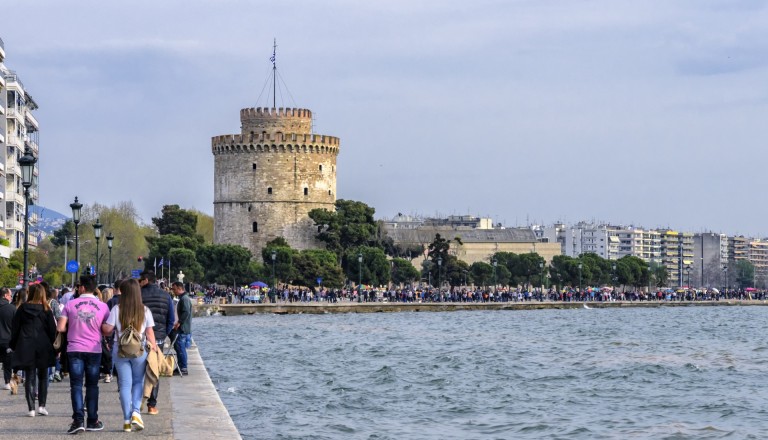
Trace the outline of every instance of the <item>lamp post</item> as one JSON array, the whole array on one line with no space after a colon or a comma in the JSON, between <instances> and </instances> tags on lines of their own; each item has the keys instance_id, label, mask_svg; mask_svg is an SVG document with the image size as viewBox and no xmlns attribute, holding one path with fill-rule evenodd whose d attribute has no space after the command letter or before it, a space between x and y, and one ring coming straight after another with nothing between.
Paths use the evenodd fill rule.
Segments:
<instances>
[{"instance_id":1,"label":"lamp post","mask_svg":"<svg viewBox=\"0 0 768 440\"><path fill-rule=\"evenodd\" d=\"M25 206L24 240L23 282L23 286L27 287L29 281L28 268L28 251L29 246L28 241L29 217L29 189L32 183L34 167L37 160L32 154L30 149L27 148L24 155L17 160L21 168L22 178L22 184L24 188Z\"/></svg>"},{"instance_id":2,"label":"lamp post","mask_svg":"<svg viewBox=\"0 0 768 440\"><path fill-rule=\"evenodd\" d=\"M442 261L442 257L438 257L438 293L441 292L441 271Z\"/></svg>"},{"instance_id":3,"label":"lamp post","mask_svg":"<svg viewBox=\"0 0 768 440\"><path fill-rule=\"evenodd\" d=\"M723 267L723 270L725 274L725 292L727 296L728 288L728 267L727 265Z\"/></svg>"},{"instance_id":4,"label":"lamp post","mask_svg":"<svg viewBox=\"0 0 768 440\"><path fill-rule=\"evenodd\" d=\"M78 272L79 270L79 263L80 259L79 248L79 238L78 227L80 222L81 216L81 209L83 205L78 202L78 198L76 195L74 202L69 205L72 210L73 218L73 222L75 226L75 245L76 259L75 259L78 264Z\"/></svg>"},{"instance_id":5,"label":"lamp post","mask_svg":"<svg viewBox=\"0 0 768 440\"><path fill-rule=\"evenodd\" d=\"M276 281L275 264L277 256L277 254L275 250L274 249L271 253L272 269L272 288L273 294L277 292L275 290L276 288ZM274 299L274 294L273 297Z\"/></svg>"},{"instance_id":6,"label":"lamp post","mask_svg":"<svg viewBox=\"0 0 768 440\"><path fill-rule=\"evenodd\" d=\"M496 293L497 287L497 271L496 273L498 261L494 258L492 261L493 270L494 276L494 293Z\"/></svg>"},{"instance_id":7,"label":"lamp post","mask_svg":"<svg viewBox=\"0 0 768 440\"><path fill-rule=\"evenodd\" d=\"M362 253L358 254L359 271L359 275L358 294L358 303L362 303L362 287L361 289L362 283L362 264L363 258Z\"/></svg>"},{"instance_id":8,"label":"lamp post","mask_svg":"<svg viewBox=\"0 0 768 440\"><path fill-rule=\"evenodd\" d=\"M111 232L106 236L109 253L109 259L108 264L109 262L108 271L108 276L107 280L108 284L112 284L112 253L113 243L114 237Z\"/></svg>"},{"instance_id":9,"label":"lamp post","mask_svg":"<svg viewBox=\"0 0 768 440\"><path fill-rule=\"evenodd\" d=\"M612 286L616 286L615 285L617 281L616 270L617 267L615 263L613 263L612 266L612 274L611 278Z\"/></svg>"},{"instance_id":10,"label":"lamp post","mask_svg":"<svg viewBox=\"0 0 768 440\"><path fill-rule=\"evenodd\" d=\"M583 264L581 263L578 264L579 274L579 293L581 293L582 289L582 270Z\"/></svg>"},{"instance_id":11,"label":"lamp post","mask_svg":"<svg viewBox=\"0 0 768 440\"><path fill-rule=\"evenodd\" d=\"M98 284L99 278L99 244L103 225L101 224L99 219L97 217L96 223L93 224L95 238L96 240L96 260L95 267L96 281Z\"/></svg>"}]
</instances>

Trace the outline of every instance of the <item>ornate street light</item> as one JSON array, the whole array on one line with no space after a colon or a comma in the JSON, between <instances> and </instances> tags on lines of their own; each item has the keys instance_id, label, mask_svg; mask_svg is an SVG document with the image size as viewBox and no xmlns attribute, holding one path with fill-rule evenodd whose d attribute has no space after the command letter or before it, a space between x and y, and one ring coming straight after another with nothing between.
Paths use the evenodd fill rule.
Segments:
<instances>
[{"instance_id":1,"label":"ornate street light","mask_svg":"<svg viewBox=\"0 0 768 440\"><path fill-rule=\"evenodd\" d=\"M28 242L29 216L29 189L32 184L34 167L37 160L32 154L30 149L27 148L24 155L17 160L21 168L22 178L22 184L24 188L25 206L24 242L23 282L23 286L26 287L29 281L28 266L28 258L29 246Z\"/></svg>"},{"instance_id":2,"label":"ornate street light","mask_svg":"<svg viewBox=\"0 0 768 440\"><path fill-rule=\"evenodd\" d=\"M96 264L95 268L96 278L97 284L99 279L99 243L101 236L102 229L103 225L101 224L99 218L93 225L96 242Z\"/></svg>"},{"instance_id":3,"label":"ornate street light","mask_svg":"<svg viewBox=\"0 0 768 440\"><path fill-rule=\"evenodd\" d=\"M579 291L581 294L582 290L582 272L583 264L581 263L578 264L579 274Z\"/></svg>"},{"instance_id":4,"label":"ornate street light","mask_svg":"<svg viewBox=\"0 0 768 440\"><path fill-rule=\"evenodd\" d=\"M75 242L76 260L78 264L78 271L80 258L79 249L79 241L78 226L80 222L81 216L81 209L83 205L78 202L78 198L76 195L74 202L69 205L72 210L73 218L73 222L75 226Z\"/></svg>"},{"instance_id":5,"label":"ornate street light","mask_svg":"<svg viewBox=\"0 0 768 440\"><path fill-rule=\"evenodd\" d=\"M359 274L358 295L358 303L362 302L362 287L361 289L362 283L361 279L362 275L362 265L363 257L362 253L358 253L359 270Z\"/></svg>"},{"instance_id":6,"label":"ornate street light","mask_svg":"<svg viewBox=\"0 0 768 440\"><path fill-rule=\"evenodd\" d=\"M438 293L440 293L442 284L441 281L441 271L442 261L442 257L438 257Z\"/></svg>"},{"instance_id":7,"label":"ornate street light","mask_svg":"<svg viewBox=\"0 0 768 440\"><path fill-rule=\"evenodd\" d=\"M109 253L109 258L108 277L107 281L111 286L112 282L112 253L113 243L114 237L111 232L106 236Z\"/></svg>"}]
</instances>

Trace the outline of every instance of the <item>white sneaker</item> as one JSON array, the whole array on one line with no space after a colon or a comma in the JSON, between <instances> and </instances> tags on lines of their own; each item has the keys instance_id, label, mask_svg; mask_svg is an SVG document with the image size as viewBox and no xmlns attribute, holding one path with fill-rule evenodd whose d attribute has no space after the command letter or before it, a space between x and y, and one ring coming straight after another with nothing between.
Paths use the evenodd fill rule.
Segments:
<instances>
[{"instance_id":1,"label":"white sneaker","mask_svg":"<svg viewBox=\"0 0 768 440\"><path fill-rule=\"evenodd\" d=\"M37 413L42 416L47 416L48 414L48 410L47 412L46 408L41 406L41 407L38 408L38 412Z\"/></svg>"},{"instance_id":2,"label":"white sneaker","mask_svg":"<svg viewBox=\"0 0 768 440\"><path fill-rule=\"evenodd\" d=\"M111 383L111 375L107 374L105 377L104 382L107 383Z\"/></svg>"},{"instance_id":3,"label":"white sneaker","mask_svg":"<svg viewBox=\"0 0 768 440\"><path fill-rule=\"evenodd\" d=\"M28 416L31 417L35 417L35 412L36 411L32 410L28 412Z\"/></svg>"},{"instance_id":4,"label":"white sneaker","mask_svg":"<svg viewBox=\"0 0 768 440\"><path fill-rule=\"evenodd\" d=\"M11 385L10 383L6 383L3 387L2 389L5 390L9 390L11 389Z\"/></svg>"}]
</instances>

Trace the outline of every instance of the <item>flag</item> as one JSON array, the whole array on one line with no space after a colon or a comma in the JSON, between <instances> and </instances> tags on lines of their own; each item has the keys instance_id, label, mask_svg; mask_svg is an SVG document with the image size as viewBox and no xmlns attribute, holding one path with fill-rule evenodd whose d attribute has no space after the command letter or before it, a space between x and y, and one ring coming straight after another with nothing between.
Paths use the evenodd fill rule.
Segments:
<instances>
[{"instance_id":1,"label":"flag","mask_svg":"<svg viewBox=\"0 0 768 440\"><path fill-rule=\"evenodd\" d=\"M161 256L161 259L159 265L161 267L162 267L164 263L164 260Z\"/></svg>"}]
</instances>

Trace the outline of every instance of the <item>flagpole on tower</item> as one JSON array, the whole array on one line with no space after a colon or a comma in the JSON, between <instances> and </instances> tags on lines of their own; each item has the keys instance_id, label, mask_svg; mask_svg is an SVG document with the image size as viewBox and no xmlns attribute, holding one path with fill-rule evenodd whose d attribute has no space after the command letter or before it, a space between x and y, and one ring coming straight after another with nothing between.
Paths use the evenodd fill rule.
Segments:
<instances>
[{"instance_id":1,"label":"flagpole on tower","mask_svg":"<svg viewBox=\"0 0 768 440\"><path fill-rule=\"evenodd\" d=\"M276 41L276 37L273 42L273 53L270 59L270 60L273 64L273 108L276 108L276 46L277 48Z\"/></svg>"}]
</instances>

